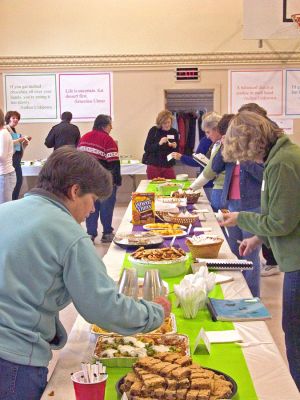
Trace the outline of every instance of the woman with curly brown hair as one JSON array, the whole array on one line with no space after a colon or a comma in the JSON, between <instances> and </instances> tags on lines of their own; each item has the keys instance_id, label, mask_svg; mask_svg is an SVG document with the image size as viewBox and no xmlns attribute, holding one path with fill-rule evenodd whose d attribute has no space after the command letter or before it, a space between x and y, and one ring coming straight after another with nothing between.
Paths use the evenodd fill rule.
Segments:
<instances>
[{"instance_id":1,"label":"woman with curly brown hair","mask_svg":"<svg viewBox=\"0 0 300 400\"><path fill-rule=\"evenodd\" d=\"M271 248L282 272L284 272L283 297L283 316L282 324L285 335L286 350L291 374L299 390L300 388L300 285L300 151L300 147L291 142L281 129L265 118L252 112L243 111L236 115L231 122L226 135L223 154L224 160L228 162L245 161L263 162L265 166L261 192L261 214L243 211L225 214L223 226L237 226L256 235L251 238L243 240L239 249L241 255L247 255L263 242Z\"/></svg>"},{"instance_id":2,"label":"woman with curly brown hair","mask_svg":"<svg viewBox=\"0 0 300 400\"><path fill-rule=\"evenodd\" d=\"M156 126L154 126L149 130L144 149L145 152L143 156L142 162L147 165L147 176L149 180L158 177L162 177L171 179L175 179L175 172L173 166L175 165L175 161L173 158L169 160L167 157L178 147L179 136L177 131L172 126L172 121L173 117L171 112L167 110L163 110L158 115L156 119Z\"/></svg>"}]
</instances>

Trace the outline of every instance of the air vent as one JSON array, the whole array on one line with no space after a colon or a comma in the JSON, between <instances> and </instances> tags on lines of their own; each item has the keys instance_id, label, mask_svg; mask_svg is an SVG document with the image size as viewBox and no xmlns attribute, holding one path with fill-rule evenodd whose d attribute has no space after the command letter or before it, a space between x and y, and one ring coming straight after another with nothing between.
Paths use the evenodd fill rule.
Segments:
<instances>
[{"instance_id":1,"label":"air vent","mask_svg":"<svg viewBox=\"0 0 300 400\"><path fill-rule=\"evenodd\" d=\"M182 68L176 68L176 79L177 81L198 80L199 78L198 68L196 67L186 67Z\"/></svg>"}]
</instances>

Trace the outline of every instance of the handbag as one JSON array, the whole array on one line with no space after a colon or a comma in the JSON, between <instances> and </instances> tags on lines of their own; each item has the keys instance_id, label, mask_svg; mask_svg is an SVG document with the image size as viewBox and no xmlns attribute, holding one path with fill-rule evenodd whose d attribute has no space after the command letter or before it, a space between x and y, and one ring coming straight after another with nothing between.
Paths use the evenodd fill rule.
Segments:
<instances>
[{"instance_id":1,"label":"handbag","mask_svg":"<svg viewBox=\"0 0 300 400\"><path fill-rule=\"evenodd\" d=\"M149 162L148 158L148 154L145 152L142 157L142 164L148 165Z\"/></svg>"},{"instance_id":2,"label":"handbag","mask_svg":"<svg viewBox=\"0 0 300 400\"><path fill-rule=\"evenodd\" d=\"M145 151L142 157L142 164L148 165L152 164L151 163L149 159L149 154ZM157 131L158 131L156 127L156 130L154 134L154 139L156 140L157 135Z\"/></svg>"}]
</instances>

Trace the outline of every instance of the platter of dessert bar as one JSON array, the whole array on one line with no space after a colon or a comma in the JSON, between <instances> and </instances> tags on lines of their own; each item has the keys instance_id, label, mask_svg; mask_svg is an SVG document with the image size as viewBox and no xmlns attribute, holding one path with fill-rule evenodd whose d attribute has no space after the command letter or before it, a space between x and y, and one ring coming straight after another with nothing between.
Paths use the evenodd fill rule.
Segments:
<instances>
[{"instance_id":1,"label":"platter of dessert bar","mask_svg":"<svg viewBox=\"0 0 300 400\"><path fill-rule=\"evenodd\" d=\"M231 399L237 392L237 384L230 376L214 369L206 368L192 362L191 357L182 355L177 353L166 353L162 352L150 357L140 357L132 367L132 371L118 381L116 388L119 399L125 393L129 400L155 399L172 400L206 400Z\"/></svg>"}]
</instances>

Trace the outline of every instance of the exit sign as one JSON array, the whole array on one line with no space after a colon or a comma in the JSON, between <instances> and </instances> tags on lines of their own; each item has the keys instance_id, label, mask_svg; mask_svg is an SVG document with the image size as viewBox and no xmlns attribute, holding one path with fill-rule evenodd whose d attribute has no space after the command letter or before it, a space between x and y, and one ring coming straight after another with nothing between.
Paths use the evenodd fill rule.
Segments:
<instances>
[{"instance_id":1,"label":"exit sign","mask_svg":"<svg viewBox=\"0 0 300 400\"><path fill-rule=\"evenodd\" d=\"M198 80L199 76L198 68L196 67L186 67L184 68L176 68L176 80L180 81L183 80Z\"/></svg>"}]
</instances>

